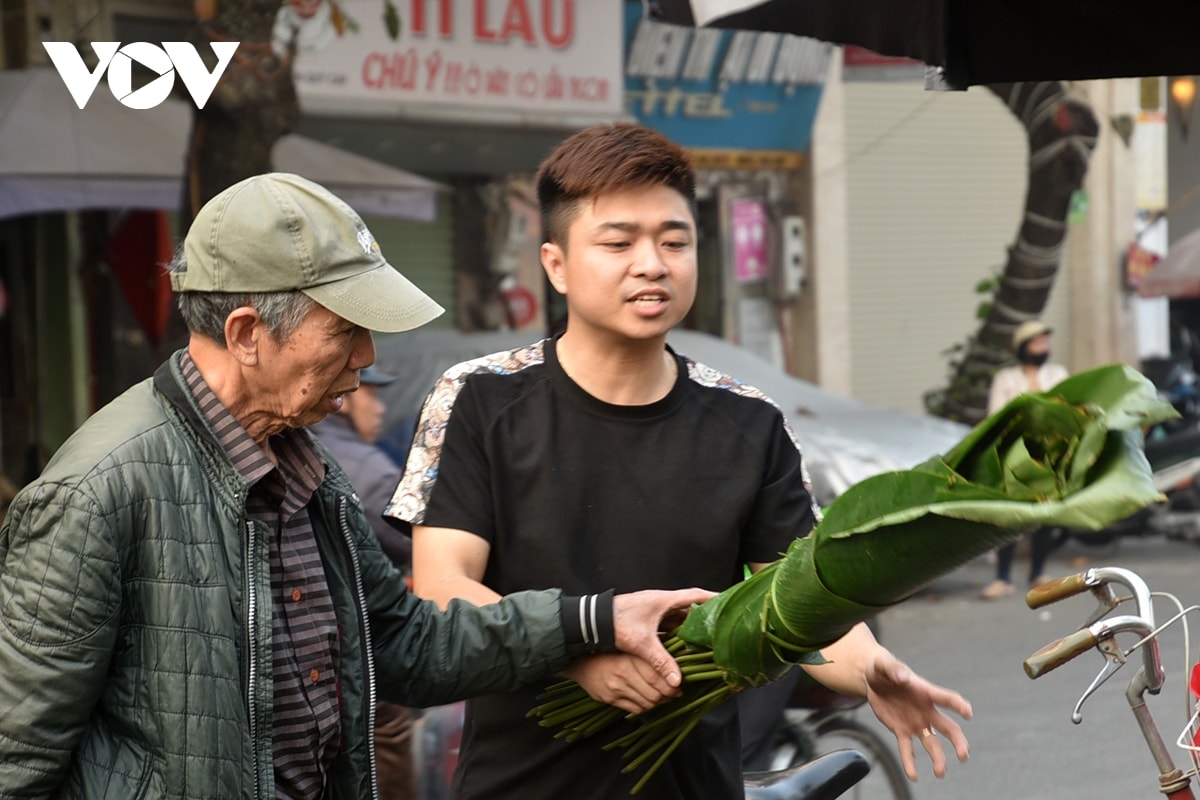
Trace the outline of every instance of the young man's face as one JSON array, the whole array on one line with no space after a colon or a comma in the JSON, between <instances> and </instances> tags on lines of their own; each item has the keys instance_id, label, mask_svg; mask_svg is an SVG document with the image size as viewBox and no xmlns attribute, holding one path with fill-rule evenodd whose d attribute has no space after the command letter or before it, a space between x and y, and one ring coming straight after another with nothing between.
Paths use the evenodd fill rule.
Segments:
<instances>
[{"instance_id":1,"label":"young man's face","mask_svg":"<svg viewBox=\"0 0 1200 800\"><path fill-rule=\"evenodd\" d=\"M643 340L661 338L687 314L695 298L697 278L696 230L692 212L682 194L664 186L651 186L606 194L583 203L566 232L566 247L551 243L542 246L542 263L553 286L568 299L568 330L574 334L592 334L611 340Z\"/></svg>"}]
</instances>

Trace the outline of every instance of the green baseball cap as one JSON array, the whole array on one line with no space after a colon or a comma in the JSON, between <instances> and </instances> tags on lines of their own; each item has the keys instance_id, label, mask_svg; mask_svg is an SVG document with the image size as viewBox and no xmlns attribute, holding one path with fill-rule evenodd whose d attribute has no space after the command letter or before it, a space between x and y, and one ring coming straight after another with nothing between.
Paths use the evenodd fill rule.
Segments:
<instances>
[{"instance_id":1,"label":"green baseball cap","mask_svg":"<svg viewBox=\"0 0 1200 800\"><path fill-rule=\"evenodd\" d=\"M439 316L445 310L384 259L380 247L358 214L349 205L318 184L292 173L271 173L249 177L223 190L199 210L185 238L186 271L170 275L175 292L214 292L245 293L299 290L326 308L353 323L372 331L397 332L413 329Z\"/></svg>"}]
</instances>

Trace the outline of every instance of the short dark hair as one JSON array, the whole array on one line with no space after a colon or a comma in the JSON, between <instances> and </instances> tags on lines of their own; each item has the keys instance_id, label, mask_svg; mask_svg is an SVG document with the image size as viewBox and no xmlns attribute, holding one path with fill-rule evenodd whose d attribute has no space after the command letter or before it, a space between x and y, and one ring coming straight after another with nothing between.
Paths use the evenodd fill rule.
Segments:
<instances>
[{"instance_id":1,"label":"short dark hair","mask_svg":"<svg viewBox=\"0 0 1200 800\"><path fill-rule=\"evenodd\" d=\"M610 192L640 187L661 185L676 190L684 197L695 217L695 170L685 150L657 131L637 124L620 123L591 126L567 138L540 165L536 177L536 190L541 214L543 240L565 247L567 230L582 201Z\"/></svg>"}]
</instances>

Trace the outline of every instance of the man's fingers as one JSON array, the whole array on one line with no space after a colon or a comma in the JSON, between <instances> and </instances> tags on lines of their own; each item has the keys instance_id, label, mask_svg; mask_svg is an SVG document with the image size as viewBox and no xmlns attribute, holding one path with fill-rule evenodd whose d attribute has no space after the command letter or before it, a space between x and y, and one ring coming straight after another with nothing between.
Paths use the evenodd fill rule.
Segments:
<instances>
[{"instance_id":1,"label":"man's fingers","mask_svg":"<svg viewBox=\"0 0 1200 800\"><path fill-rule=\"evenodd\" d=\"M658 639L652 637L635 655L639 656L660 676L664 679L670 687L675 688L681 685L682 680L678 665Z\"/></svg>"},{"instance_id":2,"label":"man's fingers","mask_svg":"<svg viewBox=\"0 0 1200 800\"><path fill-rule=\"evenodd\" d=\"M930 691L931 698L937 706L952 710L964 719L971 719L973 715L972 705L958 692L941 687L933 686Z\"/></svg>"},{"instance_id":3,"label":"man's fingers","mask_svg":"<svg viewBox=\"0 0 1200 800\"><path fill-rule=\"evenodd\" d=\"M967 740L960 726L943 714L939 714L935 724L921 729L912 737L897 737L903 766L908 777L915 782L917 778L916 751L910 739L916 738L929 756L934 775L939 778L944 777L947 771L945 741L954 748L958 760L965 762L969 756Z\"/></svg>"},{"instance_id":4,"label":"man's fingers","mask_svg":"<svg viewBox=\"0 0 1200 800\"><path fill-rule=\"evenodd\" d=\"M950 718L943 715L937 725L937 730L952 746L959 761L964 763L969 757L969 746L967 738L961 727Z\"/></svg>"},{"instance_id":5,"label":"man's fingers","mask_svg":"<svg viewBox=\"0 0 1200 800\"><path fill-rule=\"evenodd\" d=\"M637 706L641 712L658 704L671 689L660 675L655 672L649 665L637 658L628 658L621 666L619 674L614 675L620 695Z\"/></svg>"},{"instance_id":6,"label":"man's fingers","mask_svg":"<svg viewBox=\"0 0 1200 800\"><path fill-rule=\"evenodd\" d=\"M611 704L623 711L633 714L641 714L650 709L648 706L641 706L626 698L621 697L614 700Z\"/></svg>"},{"instance_id":7,"label":"man's fingers","mask_svg":"<svg viewBox=\"0 0 1200 800\"><path fill-rule=\"evenodd\" d=\"M659 702L663 696L674 695L679 693L676 688L668 683L663 675L655 669L653 665L641 659L634 659L631 663L642 681L660 695L654 702Z\"/></svg>"},{"instance_id":8,"label":"man's fingers","mask_svg":"<svg viewBox=\"0 0 1200 800\"><path fill-rule=\"evenodd\" d=\"M650 665L634 655L622 653L595 655L581 659L564 669L563 674L579 683L593 700L611 705L631 713L642 713L656 706L667 697L678 693Z\"/></svg>"},{"instance_id":9,"label":"man's fingers","mask_svg":"<svg viewBox=\"0 0 1200 800\"><path fill-rule=\"evenodd\" d=\"M670 613L689 608L712 597L715 593L699 589L687 589L672 591L648 590L614 597L614 631L618 648L642 658L673 687L681 685L681 678L677 665L659 641L658 632L663 618Z\"/></svg>"},{"instance_id":10,"label":"man's fingers","mask_svg":"<svg viewBox=\"0 0 1200 800\"><path fill-rule=\"evenodd\" d=\"M682 610L690 609L690 606L702 604L716 595L715 592L693 587L688 589L680 590L670 593L679 596L676 600L675 607Z\"/></svg>"},{"instance_id":11,"label":"man's fingers","mask_svg":"<svg viewBox=\"0 0 1200 800\"><path fill-rule=\"evenodd\" d=\"M631 687L627 687L624 691L617 694L609 700L609 704L613 705L627 712L634 713L642 713L654 707L657 704Z\"/></svg>"},{"instance_id":12,"label":"man's fingers","mask_svg":"<svg viewBox=\"0 0 1200 800\"><path fill-rule=\"evenodd\" d=\"M916 782L918 778L913 744L909 737L898 737L897 742L902 766L906 775L910 781Z\"/></svg>"},{"instance_id":13,"label":"man's fingers","mask_svg":"<svg viewBox=\"0 0 1200 800\"><path fill-rule=\"evenodd\" d=\"M918 733L922 746L931 759L934 775L939 778L944 777L946 773L946 759L940 738L933 728L924 728Z\"/></svg>"}]
</instances>

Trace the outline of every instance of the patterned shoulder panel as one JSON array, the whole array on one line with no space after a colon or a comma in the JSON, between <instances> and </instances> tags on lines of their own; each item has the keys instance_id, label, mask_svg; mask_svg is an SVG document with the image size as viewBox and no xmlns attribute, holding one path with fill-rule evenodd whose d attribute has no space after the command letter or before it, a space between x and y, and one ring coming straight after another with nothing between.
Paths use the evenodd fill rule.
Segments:
<instances>
[{"instance_id":1,"label":"patterned shoulder panel","mask_svg":"<svg viewBox=\"0 0 1200 800\"><path fill-rule=\"evenodd\" d=\"M821 519L821 511L816 502L814 491L802 450L786 415L774 400L760 390L726 373L693 360L685 355L683 359L687 365L689 379L702 386L729 391L741 396L757 399L767 403L779 411L783 422L784 429L796 449L801 455L801 474L804 485L812 499L813 509L816 521Z\"/></svg>"},{"instance_id":2,"label":"patterned shoulder panel","mask_svg":"<svg viewBox=\"0 0 1200 800\"><path fill-rule=\"evenodd\" d=\"M546 339L514 350L498 352L460 363L446 371L438 380L424 402L408 456L402 479L384 511L385 516L418 525L423 521L428 499L436 482L444 436L456 399L470 376L483 373L504 375L517 373L527 368L544 363Z\"/></svg>"}]
</instances>

